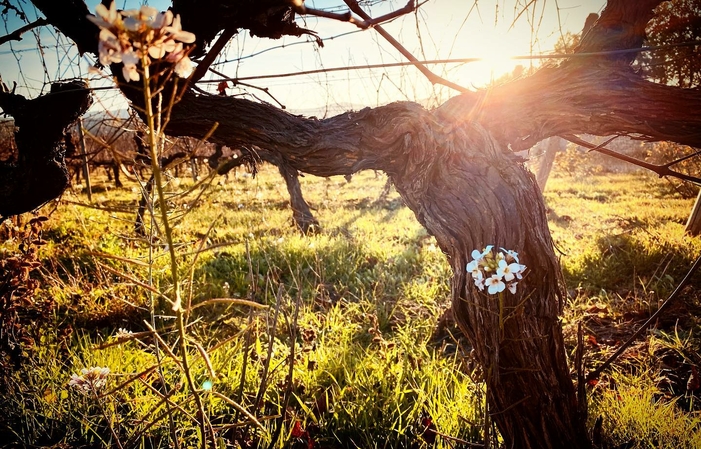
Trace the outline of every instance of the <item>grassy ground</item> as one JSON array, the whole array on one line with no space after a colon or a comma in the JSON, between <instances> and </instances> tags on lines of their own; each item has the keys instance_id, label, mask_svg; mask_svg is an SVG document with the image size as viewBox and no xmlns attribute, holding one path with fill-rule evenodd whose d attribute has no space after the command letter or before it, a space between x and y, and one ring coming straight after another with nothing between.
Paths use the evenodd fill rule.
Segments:
<instances>
[{"instance_id":1,"label":"grassy ground","mask_svg":"<svg viewBox=\"0 0 701 449\"><path fill-rule=\"evenodd\" d=\"M387 178L367 171L347 182L344 178L303 178L303 190L323 228L316 236L301 236L292 225L286 190L275 169L264 167L255 179L242 173L203 191L171 199L185 299L195 306L213 298L245 298L266 306L266 310L239 303L218 303L192 308L188 327L193 374L220 447L309 447L312 440L319 447L467 447L461 441L483 443L483 391L479 371L454 326L436 327L449 302L449 269L441 252L394 192L380 198ZM169 306L143 285L170 291L167 251L163 242L136 237L133 228L137 184L114 190L104 179L98 179L91 208L83 192L68 192L59 206L49 205L41 211L51 217L30 237L4 224L0 252L7 261L18 254L41 263L17 269L20 277L29 270L38 283L35 295L18 292L24 303L2 306L4 333L0 341L5 351L0 420L0 441L7 445L93 447L168 447L172 428L187 447L197 440L196 409L168 347L177 341ZM693 201L676 197L665 182L640 174L566 176L555 174L545 190L551 225L569 287L570 299L563 321L569 346L574 355L576 325L585 325L586 365L590 370L616 349L666 298L701 251L701 239L684 236L683 226ZM699 289L689 287L669 312L618 360L613 369L589 386L591 423L603 415L601 439L610 446L631 442L630 447L701 447L701 424L697 370L701 364L699 353ZM92 366L110 367L105 387L84 394L69 386L70 375ZM180 192L192 182L173 179L170 189ZM440 433L425 431L430 420ZM691 286L701 285L698 274Z\"/></svg>"}]
</instances>

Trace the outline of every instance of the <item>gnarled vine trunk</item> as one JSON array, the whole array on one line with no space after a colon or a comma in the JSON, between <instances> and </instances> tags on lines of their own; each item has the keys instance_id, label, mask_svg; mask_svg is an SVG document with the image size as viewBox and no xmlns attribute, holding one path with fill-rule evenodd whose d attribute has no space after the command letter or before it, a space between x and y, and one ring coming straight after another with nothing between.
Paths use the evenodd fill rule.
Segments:
<instances>
[{"instance_id":1,"label":"gnarled vine trunk","mask_svg":"<svg viewBox=\"0 0 701 449\"><path fill-rule=\"evenodd\" d=\"M62 194L69 184L69 178L65 160L65 152L64 131L86 111L91 103L90 93L82 81L52 84L50 93L33 99L27 99L20 95L0 89L0 108L14 118L15 130L15 140L18 151L16 160L0 161L0 219L34 209Z\"/></svg>"},{"instance_id":2,"label":"gnarled vine trunk","mask_svg":"<svg viewBox=\"0 0 701 449\"><path fill-rule=\"evenodd\" d=\"M558 316L564 299L562 279L549 232L542 199L535 179L511 153L503 148L479 126L468 126L441 139L429 148L419 144L410 151L427 159L392 175L393 182L421 223L433 234L448 257L453 270L452 289L453 315L472 345L476 356L482 367L488 389L489 415L496 423L505 441L505 447L528 448L590 448L585 425L586 416L581 412L567 365L561 326ZM527 275L518 285L516 294L489 295L478 290L465 268L472 250L490 245L518 251L521 262L528 267Z\"/></svg>"},{"instance_id":3,"label":"gnarled vine trunk","mask_svg":"<svg viewBox=\"0 0 701 449\"><path fill-rule=\"evenodd\" d=\"M290 163L306 172L318 175L345 174L369 168L385 171L420 222L434 235L453 267L452 292L454 316L475 349L476 357L482 365L488 387L489 411L509 448L586 448L590 445L568 368L559 318L564 294L561 274L548 229L542 197L532 174L524 168L522 161L477 124L464 122L458 127L452 126L456 119L443 110L430 113L415 103L399 103L342 115L320 121L309 121L287 114L272 115L259 105L238 103L234 109L225 98L216 106L197 98L188 98L189 107L171 117L172 132L185 134L211 126L211 115L215 110L221 124L211 139L233 142L244 136L254 136L254 144L282 152ZM529 271L514 295L507 293L502 304L494 297L478 291L466 274L469 253L491 244L518 251ZM228 119L242 114L252 119L246 123ZM269 127L277 127L278 133L268 132Z\"/></svg>"}]
</instances>

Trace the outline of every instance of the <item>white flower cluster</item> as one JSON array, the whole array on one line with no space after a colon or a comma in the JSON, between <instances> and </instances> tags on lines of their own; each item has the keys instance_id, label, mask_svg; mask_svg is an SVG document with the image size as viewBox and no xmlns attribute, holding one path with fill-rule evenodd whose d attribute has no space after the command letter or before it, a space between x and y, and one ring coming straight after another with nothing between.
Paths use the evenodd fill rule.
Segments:
<instances>
[{"instance_id":1,"label":"white flower cluster","mask_svg":"<svg viewBox=\"0 0 701 449\"><path fill-rule=\"evenodd\" d=\"M471 254L473 260L467 264L466 269L471 275L480 291L484 291L485 286L489 294L495 294L503 292L507 288L513 294L515 294L518 283L517 280L522 279L522 275L526 268L526 266L519 263L518 253L514 251L501 248L501 251L493 252L493 245L489 245L481 252L475 249Z\"/></svg>"},{"instance_id":2,"label":"white flower cluster","mask_svg":"<svg viewBox=\"0 0 701 449\"><path fill-rule=\"evenodd\" d=\"M172 11L159 12L155 8L145 5L137 10L117 11L115 2L113 0L109 9L100 3L96 8L96 16L91 15L87 18L101 28L99 36L99 60L104 66L113 63L123 63L123 75L126 80L137 81L141 78L136 66L143 57L158 59L163 58L167 61L175 64L175 73L182 77L187 77L192 69L192 64L183 45L195 42L195 34L182 30L179 14L174 17Z\"/></svg>"},{"instance_id":3,"label":"white flower cluster","mask_svg":"<svg viewBox=\"0 0 701 449\"><path fill-rule=\"evenodd\" d=\"M115 337L119 340L127 339L131 339L133 336L133 332L124 328L119 328L115 335Z\"/></svg>"},{"instance_id":4,"label":"white flower cluster","mask_svg":"<svg viewBox=\"0 0 701 449\"><path fill-rule=\"evenodd\" d=\"M83 368L81 371L81 375L72 374L69 383L70 386L84 393L95 392L102 388L106 385L107 378L110 372L110 369L106 367L103 368L99 367L92 367L90 368Z\"/></svg>"}]
</instances>

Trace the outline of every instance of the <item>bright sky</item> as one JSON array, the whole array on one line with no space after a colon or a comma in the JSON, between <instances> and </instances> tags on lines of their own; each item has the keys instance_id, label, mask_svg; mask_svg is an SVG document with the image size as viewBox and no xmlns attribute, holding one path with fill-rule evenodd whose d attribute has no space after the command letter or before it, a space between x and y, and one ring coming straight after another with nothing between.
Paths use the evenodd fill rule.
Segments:
<instances>
[{"instance_id":1,"label":"bright sky","mask_svg":"<svg viewBox=\"0 0 701 449\"><path fill-rule=\"evenodd\" d=\"M485 62L429 66L433 71L450 80L467 87L480 88L526 61L508 60L512 56L550 52L562 32L580 32L588 13L601 11L605 0L537 0L514 22L529 0L482 0L477 3L470 0L429 0L416 12L385 25L386 29L420 60L481 57ZM246 31L237 36L222 59L231 61L214 67L228 76L243 77L327 68L406 61L404 57L374 30L359 31L354 25L313 17L299 18L301 26L314 30L324 39L324 48L319 48L301 38L286 38L276 41L252 38ZM292 112L323 116L346 109L377 105L399 100L418 101L433 107L456 93L448 88L433 86L412 66L370 70L356 70L285 78L252 80L247 83L269 88L272 95ZM62 77L86 77L91 55L80 59L67 41L45 26L40 32L27 33L22 41L0 45L0 74L7 85L17 82L19 93L33 96L39 93L44 83ZM405 6L405 0L386 0L367 10L373 17ZM342 0L306 0L307 7L344 11ZM100 96L107 108L125 107L116 91L105 91ZM23 24L10 13L10 20L1 25L0 34L12 31ZM24 7L30 21L36 19L37 13L28 3L15 1ZM120 0L118 6L129 8L138 5L138 1ZM170 3L163 1L150 1L151 5L164 9ZM42 66L37 41L42 44L46 69ZM265 101L273 101L260 91L249 91ZM90 9L94 10L97 0L89 0ZM214 89L216 84L200 85L206 89ZM246 57L265 50L269 50L250 59ZM104 81L93 85L109 85ZM229 88L229 94L239 92ZM211 73L211 79L219 78Z\"/></svg>"}]
</instances>

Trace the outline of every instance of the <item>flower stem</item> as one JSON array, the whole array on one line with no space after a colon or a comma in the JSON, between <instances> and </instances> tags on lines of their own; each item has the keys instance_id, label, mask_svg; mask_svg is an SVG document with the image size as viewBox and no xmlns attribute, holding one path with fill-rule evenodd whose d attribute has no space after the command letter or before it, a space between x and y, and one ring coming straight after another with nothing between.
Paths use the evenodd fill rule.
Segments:
<instances>
[{"instance_id":1,"label":"flower stem","mask_svg":"<svg viewBox=\"0 0 701 449\"><path fill-rule=\"evenodd\" d=\"M123 446L116 431L112 425L112 421L108 415L103 403L94 387L95 386L91 386L91 391L93 395L93 400L97 403L100 410L105 420L118 448L119 449L123 449Z\"/></svg>"},{"instance_id":2,"label":"flower stem","mask_svg":"<svg viewBox=\"0 0 701 449\"><path fill-rule=\"evenodd\" d=\"M206 449L206 437L205 412L201 398L194 384L190 370L188 357L186 329L181 300L180 282L178 276L178 263L173 242L172 231L168 218L167 205L163 188L163 179L157 151L158 144L161 137L161 128L158 129L158 137L156 133L155 113L153 109L150 82L149 61L145 51L141 61L143 69L143 93L145 101L145 111L147 122L150 154L154 181L157 193L163 228L170 255L171 271L171 277L174 289L173 308L176 314L176 323L178 330L183 370L190 390L194 398L198 411L198 416L201 435L201 449Z\"/></svg>"},{"instance_id":3,"label":"flower stem","mask_svg":"<svg viewBox=\"0 0 701 449\"><path fill-rule=\"evenodd\" d=\"M499 293L499 320L500 336L503 340L504 322L504 293L503 291Z\"/></svg>"}]
</instances>

